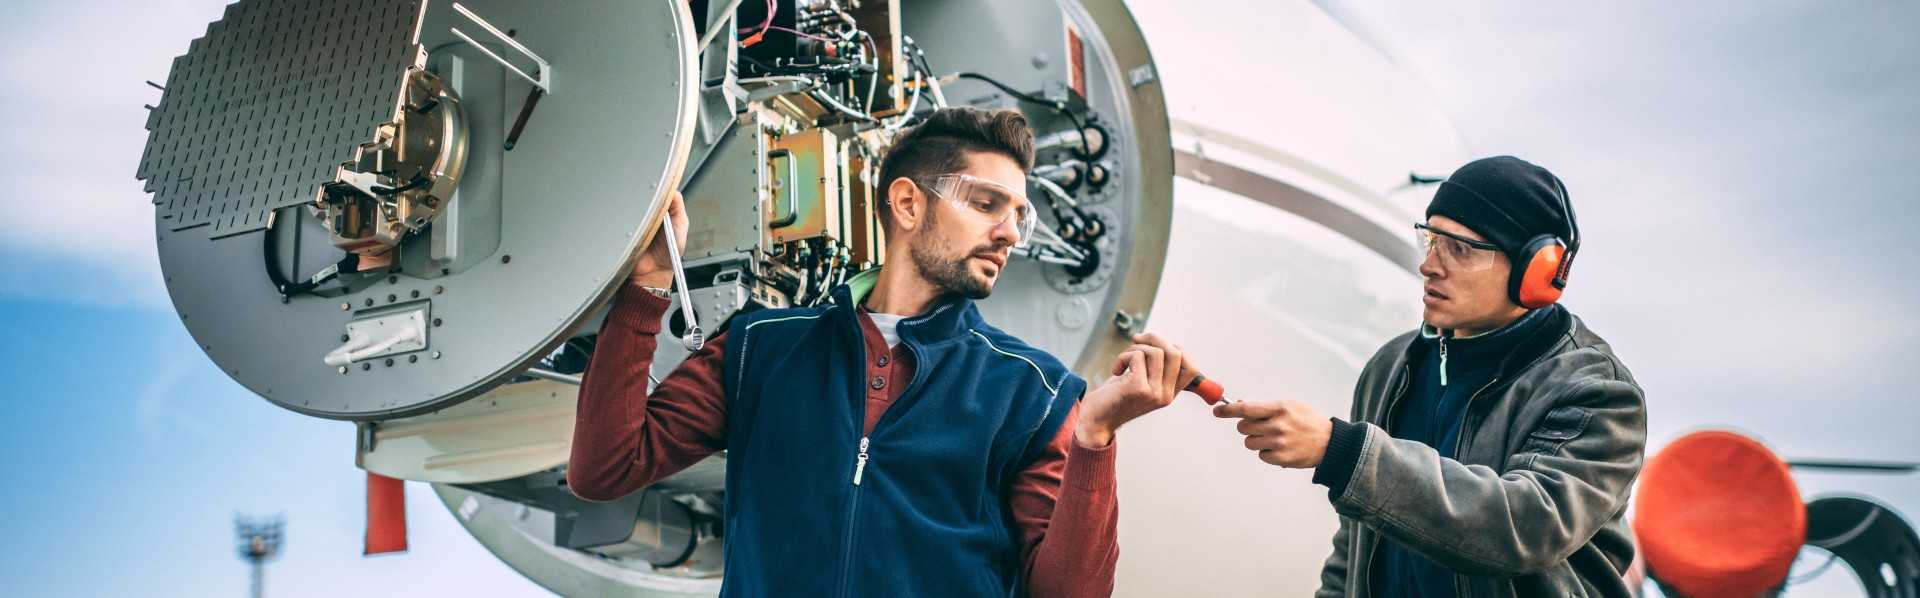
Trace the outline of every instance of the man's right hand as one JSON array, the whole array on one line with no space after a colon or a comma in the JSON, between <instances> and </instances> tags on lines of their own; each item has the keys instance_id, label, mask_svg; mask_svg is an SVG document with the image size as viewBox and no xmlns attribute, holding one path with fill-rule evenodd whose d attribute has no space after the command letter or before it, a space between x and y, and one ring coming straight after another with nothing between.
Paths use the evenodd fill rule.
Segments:
<instances>
[{"instance_id":1,"label":"man's right hand","mask_svg":"<svg viewBox=\"0 0 1920 598\"><path fill-rule=\"evenodd\" d=\"M1117 358L1113 371L1114 377L1088 392L1082 401L1079 421L1075 433L1075 441L1084 448L1099 449L1110 444L1117 429L1125 423L1170 404L1186 385L1191 382L1198 370L1180 347L1155 334L1134 335L1135 344Z\"/></svg>"},{"instance_id":2,"label":"man's right hand","mask_svg":"<svg viewBox=\"0 0 1920 598\"><path fill-rule=\"evenodd\" d=\"M1263 462L1287 468L1308 469L1318 467L1325 457L1332 433L1332 420L1324 416L1310 404L1301 401L1282 400L1278 401L1244 401L1215 405L1213 412L1217 418L1239 418L1238 431L1246 436L1245 447L1256 452Z\"/></svg>"},{"instance_id":3,"label":"man's right hand","mask_svg":"<svg viewBox=\"0 0 1920 598\"><path fill-rule=\"evenodd\" d=\"M653 230L653 237L636 261L631 275L633 281L643 286L657 288L670 288L673 283L672 261L669 254L664 230L657 228ZM689 227L682 196L678 190L669 192L668 217L673 224L676 248L684 248Z\"/></svg>"}]
</instances>

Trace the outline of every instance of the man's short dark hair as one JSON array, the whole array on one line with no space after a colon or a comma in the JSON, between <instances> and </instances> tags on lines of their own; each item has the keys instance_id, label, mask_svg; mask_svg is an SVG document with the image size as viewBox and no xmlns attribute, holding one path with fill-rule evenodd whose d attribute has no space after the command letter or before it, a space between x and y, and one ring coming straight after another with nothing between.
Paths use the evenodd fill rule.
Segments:
<instances>
[{"instance_id":1,"label":"man's short dark hair","mask_svg":"<svg viewBox=\"0 0 1920 598\"><path fill-rule=\"evenodd\" d=\"M882 161L877 194L884 199L888 187L898 178L905 177L917 180L965 169L968 152L983 152L999 154L1014 160L1023 171L1031 170L1034 159L1034 137L1026 116L1015 109L990 111L969 107L953 107L936 110L922 123L911 128L896 138ZM890 231L893 227L891 209L881 209L882 224Z\"/></svg>"}]
</instances>

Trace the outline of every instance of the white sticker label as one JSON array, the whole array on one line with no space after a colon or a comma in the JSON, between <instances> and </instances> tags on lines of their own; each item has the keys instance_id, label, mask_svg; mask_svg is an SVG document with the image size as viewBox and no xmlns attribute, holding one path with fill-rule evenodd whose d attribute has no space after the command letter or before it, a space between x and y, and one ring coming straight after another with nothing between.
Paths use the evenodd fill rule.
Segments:
<instances>
[{"instance_id":1,"label":"white sticker label","mask_svg":"<svg viewBox=\"0 0 1920 598\"><path fill-rule=\"evenodd\" d=\"M1136 88L1154 81L1156 77L1152 64L1143 64L1129 71L1129 80L1132 86Z\"/></svg>"},{"instance_id":2,"label":"white sticker label","mask_svg":"<svg viewBox=\"0 0 1920 598\"><path fill-rule=\"evenodd\" d=\"M462 502L459 507L457 512L463 521L470 521L474 513L476 513L480 506L475 496L468 496Z\"/></svg>"}]
</instances>

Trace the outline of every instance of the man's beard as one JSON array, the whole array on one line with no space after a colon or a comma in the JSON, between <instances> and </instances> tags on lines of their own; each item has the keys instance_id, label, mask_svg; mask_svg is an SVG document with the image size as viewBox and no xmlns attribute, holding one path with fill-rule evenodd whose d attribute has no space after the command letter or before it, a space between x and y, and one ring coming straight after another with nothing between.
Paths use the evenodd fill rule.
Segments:
<instances>
[{"instance_id":1,"label":"man's beard","mask_svg":"<svg viewBox=\"0 0 1920 598\"><path fill-rule=\"evenodd\" d=\"M943 257L945 247L938 247L932 234L917 236L909 247L910 256L924 279L945 291L955 293L972 300L986 299L992 293L992 281L983 277L975 277L967 264L973 255L992 251L992 246L984 246L976 248L955 258ZM928 232L931 233L933 219L929 218Z\"/></svg>"}]
</instances>

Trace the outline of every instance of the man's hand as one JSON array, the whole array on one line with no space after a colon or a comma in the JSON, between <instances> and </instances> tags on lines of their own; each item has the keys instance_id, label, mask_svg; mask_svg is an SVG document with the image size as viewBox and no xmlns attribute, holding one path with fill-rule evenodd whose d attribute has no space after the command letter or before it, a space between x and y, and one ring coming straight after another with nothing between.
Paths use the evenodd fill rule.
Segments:
<instances>
[{"instance_id":1,"label":"man's hand","mask_svg":"<svg viewBox=\"0 0 1920 598\"><path fill-rule=\"evenodd\" d=\"M1083 399L1075 435L1076 443L1085 448L1100 449L1110 444L1115 433L1120 426L1140 416L1168 405L1193 378L1197 370L1180 347L1156 335L1150 333L1133 336L1134 344L1117 358L1113 370L1114 377L1088 393Z\"/></svg>"},{"instance_id":2,"label":"man's hand","mask_svg":"<svg viewBox=\"0 0 1920 598\"><path fill-rule=\"evenodd\" d=\"M655 228L652 240L636 260L631 279L643 286L657 288L670 288L673 280L672 263L665 240L665 230ZM676 248L684 248L688 232L688 219L685 212L683 198L679 191L675 190L669 193L668 217L674 224Z\"/></svg>"},{"instance_id":3,"label":"man's hand","mask_svg":"<svg viewBox=\"0 0 1920 598\"><path fill-rule=\"evenodd\" d=\"M1332 433L1332 421L1310 405L1302 402L1284 400L1268 402L1237 402L1218 405L1214 408L1214 416L1221 418L1239 418L1238 431L1246 436L1245 447L1257 452L1260 459L1267 463L1287 468L1315 468L1322 462Z\"/></svg>"}]
</instances>

